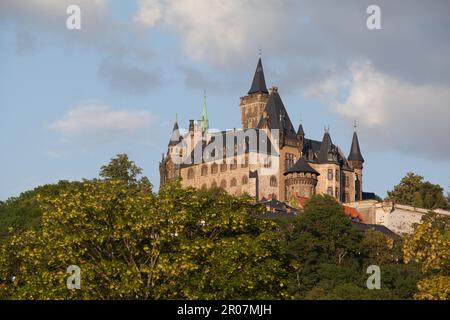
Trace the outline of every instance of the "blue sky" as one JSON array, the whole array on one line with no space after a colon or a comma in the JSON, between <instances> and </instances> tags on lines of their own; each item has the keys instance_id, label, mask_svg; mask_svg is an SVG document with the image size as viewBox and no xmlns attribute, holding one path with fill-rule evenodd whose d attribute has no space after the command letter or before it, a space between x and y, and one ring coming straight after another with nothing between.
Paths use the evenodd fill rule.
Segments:
<instances>
[{"instance_id":1,"label":"blue sky","mask_svg":"<svg viewBox=\"0 0 450 320\"><path fill-rule=\"evenodd\" d=\"M144 0L140 1L98 0L94 1L10 0L0 3L0 129L0 201L42 184L56 182L61 179L76 180L97 176L100 167L116 154L124 152L141 167L156 187L159 182L158 162L165 151L176 112L182 126L186 127L189 119L199 119L203 93L206 89L210 127L224 129L240 126L239 98L248 91L261 47L267 84L277 86L295 127L302 121L307 138L322 139L324 125L329 125L333 141L347 153L350 146L354 119L359 123L358 132L365 163L365 191L373 191L382 196L410 170L450 190L450 130L448 124L450 117L450 51L448 2L436 1L425 9L420 1L400 2L394 5L378 0L382 13L382 30L368 31L366 24L368 1L345 1L339 6L329 1L198 1ZM81 9L81 30L66 30L66 9L68 4L78 4Z\"/></svg>"}]
</instances>

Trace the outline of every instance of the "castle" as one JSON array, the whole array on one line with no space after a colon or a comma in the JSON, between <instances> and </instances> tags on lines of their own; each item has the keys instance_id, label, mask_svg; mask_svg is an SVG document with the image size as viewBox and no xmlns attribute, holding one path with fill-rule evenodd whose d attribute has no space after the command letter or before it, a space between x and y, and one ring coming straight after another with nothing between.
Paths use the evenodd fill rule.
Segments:
<instances>
[{"instance_id":1,"label":"castle","mask_svg":"<svg viewBox=\"0 0 450 320\"><path fill-rule=\"evenodd\" d=\"M246 95L240 98L240 108L242 128L217 132L212 132L209 128L205 96L203 101L202 116L200 121L190 120L187 133L181 134L177 119L174 124L167 151L162 157L160 164L160 186L177 177L181 177L182 185L200 188L221 187L229 193L237 196L246 193L254 197L256 201L271 199L287 202L294 197L308 198L315 194L329 194L343 203L363 200L363 167L364 159L361 153L356 130L353 134L349 155L345 157L341 149L332 142L330 132L326 129L321 141L306 138L302 124L295 130L276 86L267 90L262 63L260 56L250 89Z\"/></svg>"}]
</instances>

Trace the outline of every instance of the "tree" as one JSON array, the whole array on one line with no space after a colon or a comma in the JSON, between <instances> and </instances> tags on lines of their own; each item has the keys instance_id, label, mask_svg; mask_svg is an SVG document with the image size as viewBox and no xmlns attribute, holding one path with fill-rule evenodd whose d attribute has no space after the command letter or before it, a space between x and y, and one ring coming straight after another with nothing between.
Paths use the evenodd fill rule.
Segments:
<instances>
[{"instance_id":1,"label":"tree","mask_svg":"<svg viewBox=\"0 0 450 320\"><path fill-rule=\"evenodd\" d=\"M424 182L422 176L409 172L401 181L398 185L396 185L392 191L388 191L388 199L397 203L417 207L419 207L420 201L418 195L419 193L423 202L422 206L428 209L445 208L446 205L443 192L443 188L439 185L431 183L427 181Z\"/></svg>"},{"instance_id":2,"label":"tree","mask_svg":"<svg viewBox=\"0 0 450 320\"><path fill-rule=\"evenodd\" d=\"M136 165L133 161L130 161L127 154L118 154L116 157L111 159L110 163L101 167L100 176L106 179L114 179L123 181L127 183L136 183L138 179L136 178L142 173L142 169Z\"/></svg>"},{"instance_id":3,"label":"tree","mask_svg":"<svg viewBox=\"0 0 450 320\"><path fill-rule=\"evenodd\" d=\"M421 192L416 191L413 195L413 197L412 206L416 208L423 208L424 204L423 203L422 197L420 193Z\"/></svg>"},{"instance_id":4,"label":"tree","mask_svg":"<svg viewBox=\"0 0 450 320\"><path fill-rule=\"evenodd\" d=\"M422 271L427 274L427 277L418 283L418 293L414 296L419 299L450 299L450 249L450 217L430 212L422 218L422 223L417 225L413 234L406 237L403 245L404 259L406 263L419 262L422 264Z\"/></svg>"},{"instance_id":5,"label":"tree","mask_svg":"<svg viewBox=\"0 0 450 320\"><path fill-rule=\"evenodd\" d=\"M0 297L18 299L230 299L259 299L280 298L284 296L285 281L284 260L281 254L279 236L272 221L250 218L249 212L254 210L250 198L234 198L224 193L209 196L192 188L181 188L179 181L168 184L157 194L142 192L138 184L124 184L122 180L108 179L86 181L66 192L38 197L43 212L41 229L25 231L8 239L0 248ZM81 290L68 290L66 286L66 270L69 265L78 265L81 269Z\"/></svg>"}]
</instances>

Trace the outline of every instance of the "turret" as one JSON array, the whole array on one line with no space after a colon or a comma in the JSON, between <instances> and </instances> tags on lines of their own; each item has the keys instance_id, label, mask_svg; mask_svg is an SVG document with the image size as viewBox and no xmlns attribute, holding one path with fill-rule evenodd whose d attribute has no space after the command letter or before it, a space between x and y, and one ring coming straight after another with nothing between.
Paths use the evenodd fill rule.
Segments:
<instances>
[{"instance_id":1,"label":"turret","mask_svg":"<svg viewBox=\"0 0 450 320\"><path fill-rule=\"evenodd\" d=\"M363 173L363 167L364 159L361 153L357 134L356 129L356 125L355 123L353 137L349 155L348 160L354 169L355 175L355 201L359 201L362 200Z\"/></svg>"},{"instance_id":2,"label":"turret","mask_svg":"<svg viewBox=\"0 0 450 320\"><path fill-rule=\"evenodd\" d=\"M300 157L300 159L289 169L284 173L288 199L291 199L296 196L306 197L310 197L316 193L316 187L318 180L319 173L315 169L311 167L304 157Z\"/></svg>"}]
</instances>

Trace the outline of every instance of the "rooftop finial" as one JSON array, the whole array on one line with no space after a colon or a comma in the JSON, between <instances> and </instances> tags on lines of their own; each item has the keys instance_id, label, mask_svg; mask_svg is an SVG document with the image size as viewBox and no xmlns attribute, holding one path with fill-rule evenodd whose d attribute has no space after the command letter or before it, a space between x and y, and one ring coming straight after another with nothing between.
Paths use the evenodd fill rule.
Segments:
<instances>
[{"instance_id":1,"label":"rooftop finial","mask_svg":"<svg viewBox=\"0 0 450 320\"><path fill-rule=\"evenodd\" d=\"M176 113L176 123L178 123L178 113Z\"/></svg>"},{"instance_id":2,"label":"rooftop finial","mask_svg":"<svg viewBox=\"0 0 450 320\"><path fill-rule=\"evenodd\" d=\"M357 120L354 120L354 132L356 132L357 126Z\"/></svg>"},{"instance_id":3,"label":"rooftop finial","mask_svg":"<svg viewBox=\"0 0 450 320\"><path fill-rule=\"evenodd\" d=\"M261 58L262 54L262 49L259 49L259 58Z\"/></svg>"}]
</instances>

